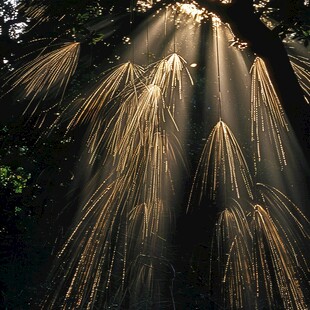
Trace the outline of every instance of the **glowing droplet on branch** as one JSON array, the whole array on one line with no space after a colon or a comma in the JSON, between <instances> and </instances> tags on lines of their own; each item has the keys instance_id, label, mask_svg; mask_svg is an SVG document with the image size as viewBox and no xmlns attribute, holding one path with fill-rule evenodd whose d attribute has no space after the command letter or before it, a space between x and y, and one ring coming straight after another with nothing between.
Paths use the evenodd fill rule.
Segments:
<instances>
[{"instance_id":1,"label":"glowing droplet on branch","mask_svg":"<svg viewBox=\"0 0 310 310\"><path fill-rule=\"evenodd\" d=\"M283 109L268 73L268 71L264 62L261 58L257 57L251 69L252 80L251 93L251 139L254 144L256 160L261 162L261 149L263 146L260 138L263 132L269 132L270 142L268 144L268 148L272 145L274 146L278 159L282 167L286 164L286 158L282 138L283 134L288 131L288 126Z\"/></svg>"},{"instance_id":2,"label":"glowing droplet on branch","mask_svg":"<svg viewBox=\"0 0 310 310\"><path fill-rule=\"evenodd\" d=\"M159 86L162 90L165 95L169 97L173 96L173 91L176 87L178 90L180 100L182 98L183 86L182 82L184 77L188 78L191 84L193 85L193 81L189 71L186 66L187 62L184 58L176 53L167 56L161 60L151 65L151 69L150 80L151 83Z\"/></svg>"},{"instance_id":3,"label":"glowing droplet on branch","mask_svg":"<svg viewBox=\"0 0 310 310\"><path fill-rule=\"evenodd\" d=\"M293 69L298 79L298 81L305 94L305 100L306 100L308 104L310 104L309 99L310 101L310 72L309 70L310 66L310 62L301 58L293 57L295 56L290 56L290 61Z\"/></svg>"},{"instance_id":4,"label":"glowing droplet on branch","mask_svg":"<svg viewBox=\"0 0 310 310\"><path fill-rule=\"evenodd\" d=\"M234 193L237 198L240 198L241 183L249 196L249 197L253 197L252 192L252 179L245 159L238 143L232 132L229 128L223 121L219 121L213 129L207 140L198 164L189 201L189 205L197 190L200 203L207 190L209 190L209 195L211 199L216 199L217 192L221 187L222 191L220 195L225 195L225 191L229 190L230 193Z\"/></svg>"},{"instance_id":5,"label":"glowing droplet on branch","mask_svg":"<svg viewBox=\"0 0 310 310\"><path fill-rule=\"evenodd\" d=\"M210 276L212 281L214 272L216 274L215 278L219 277L220 281L215 281L212 286L215 291L220 292L221 298L221 304L230 309L242 309L251 308L253 301L254 288L252 264L251 259L251 233L243 207L236 201L232 201L226 209L220 213L215 228L215 232L212 244L212 251L213 255L211 258Z\"/></svg>"},{"instance_id":6,"label":"glowing droplet on branch","mask_svg":"<svg viewBox=\"0 0 310 310\"><path fill-rule=\"evenodd\" d=\"M21 92L24 98L31 98L30 102L25 110L25 112L31 107L34 100L39 99L39 103L35 103L31 113L34 113L40 105L40 101L44 101L49 96L56 96L60 94L63 97L71 77L75 72L79 58L80 48L80 43L72 42L74 43L65 43L60 48L48 53L39 56L35 59L18 69L12 74L7 83L12 80L13 82L12 90L16 88L22 88Z\"/></svg>"},{"instance_id":7,"label":"glowing droplet on branch","mask_svg":"<svg viewBox=\"0 0 310 310\"><path fill-rule=\"evenodd\" d=\"M307 308L300 278L298 266L296 264L294 252L294 240L287 229L283 230L277 224L268 211L269 207L264 208L260 203L253 206L253 216L250 225L253 237L253 259L254 274L256 286L257 296L266 295L270 307L274 305L275 291L272 285L276 285L279 292L285 309L303 309Z\"/></svg>"}]
</instances>

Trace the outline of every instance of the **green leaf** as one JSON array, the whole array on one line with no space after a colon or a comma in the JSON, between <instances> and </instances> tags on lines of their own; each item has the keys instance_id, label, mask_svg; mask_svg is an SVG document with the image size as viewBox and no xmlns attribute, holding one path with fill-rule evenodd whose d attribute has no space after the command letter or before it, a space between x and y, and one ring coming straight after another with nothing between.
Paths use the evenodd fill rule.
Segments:
<instances>
[{"instance_id":1,"label":"green leaf","mask_svg":"<svg viewBox=\"0 0 310 310\"><path fill-rule=\"evenodd\" d=\"M23 210L19 207L15 207L15 215L16 215L22 211Z\"/></svg>"}]
</instances>

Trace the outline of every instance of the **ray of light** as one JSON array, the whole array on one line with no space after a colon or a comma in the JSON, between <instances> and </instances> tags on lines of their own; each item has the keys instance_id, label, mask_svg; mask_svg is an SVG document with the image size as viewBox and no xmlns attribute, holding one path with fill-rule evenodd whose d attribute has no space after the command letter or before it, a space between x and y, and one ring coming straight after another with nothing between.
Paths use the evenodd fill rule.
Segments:
<instances>
[{"instance_id":1,"label":"ray of light","mask_svg":"<svg viewBox=\"0 0 310 310\"><path fill-rule=\"evenodd\" d=\"M257 161L261 161L261 142L260 137L263 132L269 132L270 141L276 150L277 156L282 168L286 163L286 158L282 140L283 130L288 131L288 125L282 107L270 78L264 61L257 56L251 69L252 80L251 95L251 140L253 141L255 150L255 157Z\"/></svg>"}]
</instances>

